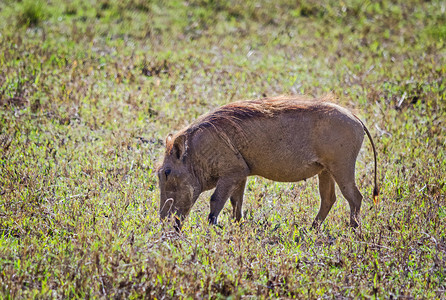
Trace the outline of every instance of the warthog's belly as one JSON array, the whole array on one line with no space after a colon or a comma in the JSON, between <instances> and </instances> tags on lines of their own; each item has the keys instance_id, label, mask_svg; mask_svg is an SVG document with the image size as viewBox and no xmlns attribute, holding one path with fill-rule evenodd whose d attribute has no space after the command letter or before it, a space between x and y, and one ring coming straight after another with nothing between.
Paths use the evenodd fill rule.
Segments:
<instances>
[{"instance_id":1,"label":"warthog's belly","mask_svg":"<svg viewBox=\"0 0 446 300\"><path fill-rule=\"evenodd\" d=\"M247 163L251 171L251 175L258 175L274 181L289 182L294 182L306 179L314 176L321 172L324 168L321 164L315 161L315 157L308 157L308 159L302 159L304 155L294 155L284 156L282 152L282 155L274 155L268 158L264 155L259 159L251 159L247 161Z\"/></svg>"},{"instance_id":2,"label":"warthog's belly","mask_svg":"<svg viewBox=\"0 0 446 300\"><path fill-rule=\"evenodd\" d=\"M310 164L298 166L284 166L281 168L269 167L271 168L260 170L256 170L258 171L251 175L258 175L274 181L287 182L295 182L307 179L316 175L320 173L324 168L323 166L316 162Z\"/></svg>"}]
</instances>

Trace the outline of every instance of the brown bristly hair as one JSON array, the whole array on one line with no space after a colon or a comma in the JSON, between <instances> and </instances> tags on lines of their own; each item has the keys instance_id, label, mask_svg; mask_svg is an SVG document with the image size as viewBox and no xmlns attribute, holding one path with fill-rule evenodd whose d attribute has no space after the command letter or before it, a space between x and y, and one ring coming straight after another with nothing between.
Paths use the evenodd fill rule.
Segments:
<instances>
[{"instance_id":1,"label":"brown bristly hair","mask_svg":"<svg viewBox=\"0 0 446 300\"><path fill-rule=\"evenodd\" d=\"M334 94L329 93L324 96L316 99L302 95L284 95L253 100L244 100L230 103L218 108L211 112L199 118L187 127L179 131L172 139L172 141L179 136L184 135L189 137L198 131L205 130L211 130L226 142L229 147L235 151L230 139L222 128L228 125L233 127L240 134L245 135L243 128L240 126L240 122L252 118L268 118L286 110L293 111L299 110L303 111L314 110L315 106L308 107L304 104L312 103L331 102L336 103L336 98ZM169 154L174 143L166 143L166 150Z\"/></svg>"}]
</instances>

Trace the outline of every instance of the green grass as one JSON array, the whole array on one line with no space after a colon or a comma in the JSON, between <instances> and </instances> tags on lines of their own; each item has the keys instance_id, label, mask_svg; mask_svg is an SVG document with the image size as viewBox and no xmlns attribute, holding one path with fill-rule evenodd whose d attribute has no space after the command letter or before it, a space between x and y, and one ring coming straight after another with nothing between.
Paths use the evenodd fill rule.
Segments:
<instances>
[{"instance_id":1,"label":"green grass","mask_svg":"<svg viewBox=\"0 0 446 300\"><path fill-rule=\"evenodd\" d=\"M29 27L40 25L45 18L45 11L44 9L45 5L41 0L36 1L26 0L18 7L17 20L17 24Z\"/></svg>"},{"instance_id":2,"label":"green grass","mask_svg":"<svg viewBox=\"0 0 446 300\"><path fill-rule=\"evenodd\" d=\"M326 4L310 0L291 5L286 1L170 1L114 0L20 1L0 1L0 298L227 298L273 298L444 298L446 290L446 138L446 77L445 4L441 1L330 1ZM293 184L276 183L259 178L249 178L244 205L245 222L240 226L232 223L229 203L220 216L221 227L207 226L209 192L201 196L179 235L158 221L159 196L154 168L163 155L165 137L209 110L234 100L286 94L324 95L330 91L337 95L341 104L354 110L365 122L373 134L378 151L381 203L375 207L372 199L373 159L370 145L365 142L357 163L357 182L364 196L361 226L355 233L348 226L349 207L341 194L319 233L308 229L320 205L316 178Z\"/></svg>"}]
</instances>

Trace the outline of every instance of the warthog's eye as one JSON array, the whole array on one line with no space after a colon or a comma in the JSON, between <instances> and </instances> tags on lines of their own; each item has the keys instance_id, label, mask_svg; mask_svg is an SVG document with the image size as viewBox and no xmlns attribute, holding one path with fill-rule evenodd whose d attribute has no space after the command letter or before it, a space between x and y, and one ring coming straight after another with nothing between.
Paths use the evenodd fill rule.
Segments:
<instances>
[{"instance_id":1,"label":"warthog's eye","mask_svg":"<svg viewBox=\"0 0 446 300\"><path fill-rule=\"evenodd\" d=\"M164 170L164 173L167 180L168 175L171 173L171 169L168 169Z\"/></svg>"}]
</instances>

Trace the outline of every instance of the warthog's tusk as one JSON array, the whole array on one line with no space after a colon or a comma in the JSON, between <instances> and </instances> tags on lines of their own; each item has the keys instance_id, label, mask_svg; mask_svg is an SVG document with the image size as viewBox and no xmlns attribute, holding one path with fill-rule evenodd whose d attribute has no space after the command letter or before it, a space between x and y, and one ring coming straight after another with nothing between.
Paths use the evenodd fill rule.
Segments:
<instances>
[{"instance_id":1,"label":"warthog's tusk","mask_svg":"<svg viewBox=\"0 0 446 300\"><path fill-rule=\"evenodd\" d=\"M170 213L174 200L173 198L170 198L166 199L166 200L163 206L160 211L162 212L164 209L164 208L169 201L171 203L168 211L166 215L168 215Z\"/></svg>"}]
</instances>

